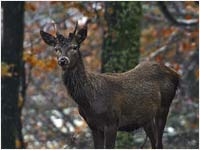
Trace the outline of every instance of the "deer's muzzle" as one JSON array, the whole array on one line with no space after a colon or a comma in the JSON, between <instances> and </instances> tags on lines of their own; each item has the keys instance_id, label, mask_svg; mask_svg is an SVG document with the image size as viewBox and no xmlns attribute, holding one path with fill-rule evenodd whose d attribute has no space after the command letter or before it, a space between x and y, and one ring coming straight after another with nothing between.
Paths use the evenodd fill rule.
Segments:
<instances>
[{"instance_id":1,"label":"deer's muzzle","mask_svg":"<svg viewBox=\"0 0 200 150\"><path fill-rule=\"evenodd\" d=\"M58 63L60 66L65 66L70 64L70 61L68 57L64 56L60 57L59 56Z\"/></svg>"}]
</instances>

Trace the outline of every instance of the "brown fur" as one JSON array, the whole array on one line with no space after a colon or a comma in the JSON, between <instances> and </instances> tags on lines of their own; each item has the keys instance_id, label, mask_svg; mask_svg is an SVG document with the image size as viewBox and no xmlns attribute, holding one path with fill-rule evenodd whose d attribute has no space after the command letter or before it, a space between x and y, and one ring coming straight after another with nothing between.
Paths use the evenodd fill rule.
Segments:
<instances>
[{"instance_id":1,"label":"brown fur","mask_svg":"<svg viewBox=\"0 0 200 150\"><path fill-rule=\"evenodd\" d=\"M127 72L122 73L108 74L101 74L89 73L85 71L83 64L81 59L74 71L64 72L64 81L67 88L72 97L78 104L80 113L86 121L91 129L95 131L105 132L106 127L116 128L116 130L127 131L132 131L140 127L145 127L145 125L150 123L155 117L163 114L159 114L166 108L164 107L169 107L174 96L178 83L178 74L169 68L154 62L148 62L140 64L133 69ZM69 84L69 79L73 84L74 85ZM104 149L104 146L99 146ZM105 147L109 148L109 145Z\"/></svg>"}]
</instances>

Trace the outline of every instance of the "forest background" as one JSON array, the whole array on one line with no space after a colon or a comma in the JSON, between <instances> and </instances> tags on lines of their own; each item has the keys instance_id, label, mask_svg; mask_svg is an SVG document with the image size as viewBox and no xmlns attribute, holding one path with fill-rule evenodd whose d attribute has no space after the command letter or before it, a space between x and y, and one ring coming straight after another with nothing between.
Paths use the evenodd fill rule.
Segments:
<instances>
[{"instance_id":1,"label":"forest background","mask_svg":"<svg viewBox=\"0 0 200 150\"><path fill-rule=\"evenodd\" d=\"M78 19L80 26L83 26L88 19L88 36L81 48L87 70L95 72L122 72L131 69L137 64L144 61L149 60L157 61L173 68L181 75L181 82L175 98L171 107L170 112L164 134L163 141L165 148L198 148L199 144L199 52L199 6L198 2L189 1L179 2L89 2L27 2L2 2L1 11L1 44L1 99L1 130L2 148L92 148L93 144L90 130L78 113L76 105L68 95L61 79L61 69L57 66L56 56L52 48L48 47L41 39L39 33L40 29L44 29L50 33L55 34L54 30L50 23L54 20L56 23L60 32L66 35L74 29L75 23ZM143 130L139 129L131 133L118 132L116 148L138 148L144 142L145 136ZM149 140L144 148L150 148Z\"/></svg>"}]
</instances>

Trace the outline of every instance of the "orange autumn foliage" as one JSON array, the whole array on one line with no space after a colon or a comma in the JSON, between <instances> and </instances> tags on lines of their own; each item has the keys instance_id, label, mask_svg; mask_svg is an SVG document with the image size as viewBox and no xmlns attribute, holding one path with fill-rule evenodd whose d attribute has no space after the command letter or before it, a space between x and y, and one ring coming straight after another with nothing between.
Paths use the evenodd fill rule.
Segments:
<instances>
[{"instance_id":1,"label":"orange autumn foliage","mask_svg":"<svg viewBox=\"0 0 200 150\"><path fill-rule=\"evenodd\" d=\"M25 61L33 67L36 67L45 71L51 71L55 69L57 65L57 61L56 58L52 57L50 57L46 59L39 59L35 57L37 56L29 53L24 53L23 58L24 62Z\"/></svg>"}]
</instances>

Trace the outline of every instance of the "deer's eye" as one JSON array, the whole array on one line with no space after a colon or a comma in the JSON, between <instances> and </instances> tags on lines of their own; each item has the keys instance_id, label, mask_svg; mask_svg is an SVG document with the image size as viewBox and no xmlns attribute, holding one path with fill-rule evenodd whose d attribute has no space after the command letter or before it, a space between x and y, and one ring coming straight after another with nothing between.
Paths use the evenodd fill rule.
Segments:
<instances>
[{"instance_id":1,"label":"deer's eye","mask_svg":"<svg viewBox=\"0 0 200 150\"><path fill-rule=\"evenodd\" d=\"M73 47L74 50L77 50L78 48L77 44L76 46L75 44Z\"/></svg>"}]
</instances>

